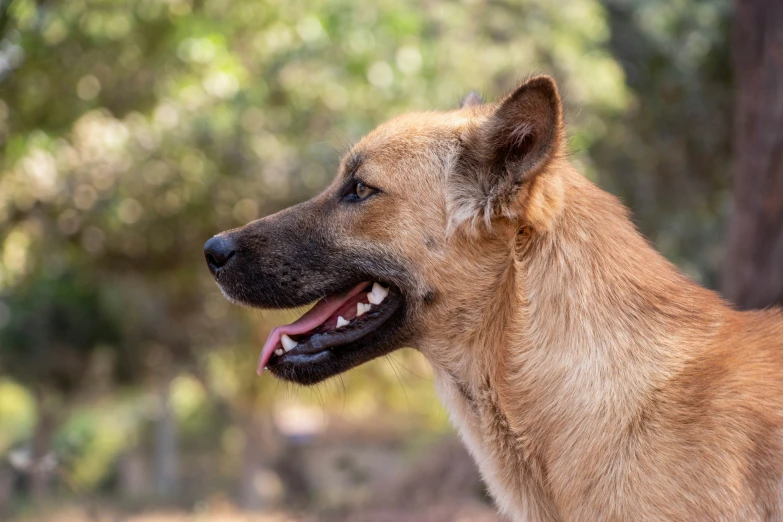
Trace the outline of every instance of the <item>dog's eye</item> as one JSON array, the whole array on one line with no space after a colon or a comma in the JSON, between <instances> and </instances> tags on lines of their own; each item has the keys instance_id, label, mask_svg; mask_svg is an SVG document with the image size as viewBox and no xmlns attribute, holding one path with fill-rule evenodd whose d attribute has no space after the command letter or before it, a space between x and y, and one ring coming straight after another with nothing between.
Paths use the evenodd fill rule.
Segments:
<instances>
[{"instance_id":1,"label":"dog's eye","mask_svg":"<svg viewBox=\"0 0 783 522\"><path fill-rule=\"evenodd\" d=\"M373 193L373 189L361 182L357 182L355 186L354 191L355 196L359 199L363 199L367 197Z\"/></svg>"},{"instance_id":2,"label":"dog's eye","mask_svg":"<svg viewBox=\"0 0 783 522\"><path fill-rule=\"evenodd\" d=\"M365 199L377 192L377 190L373 188L368 186L364 183L360 181L358 181L352 185L346 193L344 197L349 200L360 201Z\"/></svg>"},{"instance_id":3,"label":"dog's eye","mask_svg":"<svg viewBox=\"0 0 783 522\"><path fill-rule=\"evenodd\" d=\"M347 202L360 202L381 191L368 185L363 182L358 180L355 180L346 186L342 194L341 199Z\"/></svg>"}]
</instances>

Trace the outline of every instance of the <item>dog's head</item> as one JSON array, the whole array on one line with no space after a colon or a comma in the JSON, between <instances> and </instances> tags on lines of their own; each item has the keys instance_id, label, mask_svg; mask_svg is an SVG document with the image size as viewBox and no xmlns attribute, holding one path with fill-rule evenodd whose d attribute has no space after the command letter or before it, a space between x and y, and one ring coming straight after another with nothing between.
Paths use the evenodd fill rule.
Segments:
<instances>
[{"instance_id":1,"label":"dog's head","mask_svg":"<svg viewBox=\"0 0 783 522\"><path fill-rule=\"evenodd\" d=\"M406 345L425 349L428 339L469 335L493 314L491 302L513 258L518 235L524 230L544 226L558 203L558 185L547 175L560 152L562 129L561 104L552 78L535 77L495 104L483 104L477 95L469 95L457 111L408 114L383 124L360 141L344 158L334 182L316 198L211 238L205 245L206 262L224 294L232 301L259 308L286 308L318 303L295 323L275 328L263 349L258 370L266 367L279 377L304 384L315 383Z\"/></svg>"}]
</instances>

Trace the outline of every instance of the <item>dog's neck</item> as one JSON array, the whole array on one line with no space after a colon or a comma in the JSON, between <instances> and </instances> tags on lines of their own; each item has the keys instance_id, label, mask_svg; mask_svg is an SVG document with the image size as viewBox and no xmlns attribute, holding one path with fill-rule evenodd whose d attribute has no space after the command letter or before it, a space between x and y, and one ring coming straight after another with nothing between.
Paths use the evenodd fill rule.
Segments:
<instances>
[{"instance_id":1,"label":"dog's neck","mask_svg":"<svg viewBox=\"0 0 783 522\"><path fill-rule=\"evenodd\" d=\"M631 223L623 206L567 166L558 173L564 186L562 208L548 227L523 235L509 265L497 276L503 280L495 301L485 303L484 320L461 347L470 353L460 365L434 365L441 393L468 444L475 455L495 496L508 513L517 513L521 504L537 511L542 518L557 518L557 486L568 480L589 480L596 450L595 435L589 452L583 445L579 425L601 426L606 451L637 415L650 395L694 356L693 347L702 346L721 321L719 298L689 281L648 245ZM499 462L509 459L509 452L517 456L517 462Z\"/></svg>"}]
</instances>

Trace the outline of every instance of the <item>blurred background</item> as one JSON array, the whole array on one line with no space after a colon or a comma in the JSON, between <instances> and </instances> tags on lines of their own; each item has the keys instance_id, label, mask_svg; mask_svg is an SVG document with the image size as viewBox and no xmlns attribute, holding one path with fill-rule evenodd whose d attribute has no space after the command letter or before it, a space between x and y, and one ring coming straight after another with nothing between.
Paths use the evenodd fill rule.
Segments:
<instances>
[{"instance_id":1,"label":"blurred background","mask_svg":"<svg viewBox=\"0 0 783 522\"><path fill-rule=\"evenodd\" d=\"M640 230L691 278L723 292L740 306L766 306L782 301L783 276L783 13L778 0L749 0L735 6L728 0L379 0L0 0L0 520L50 521L299 520L498 520L472 465L457 441L435 396L428 365L411 349L399 352L314 388L299 388L255 375L255 362L270 327L296 314L244 310L225 302L205 267L201 246L208 237L317 194L329 181L346 147L383 120L407 110L452 109L470 89L494 100L532 72L556 76L567 106L571 159L583 173L630 205Z\"/></svg>"}]
</instances>

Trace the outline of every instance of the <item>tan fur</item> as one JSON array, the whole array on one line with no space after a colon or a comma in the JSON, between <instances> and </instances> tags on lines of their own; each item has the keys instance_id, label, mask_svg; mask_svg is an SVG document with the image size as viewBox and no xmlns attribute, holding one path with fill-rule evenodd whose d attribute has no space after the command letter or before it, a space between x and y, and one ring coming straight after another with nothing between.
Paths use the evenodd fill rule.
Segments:
<instances>
[{"instance_id":1,"label":"tan fur","mask_svg":"<svg viewBox=\"0 0 783 522\"><path fill-rule=\"evenodd\" d=\"M409 114L382 125L353 148L365 158L359 175L384 195L336 225L347 248L373 249L380 254L404 260L416 277L414 312L421 327L416 346L432 363L439 393L503 513L516 520L783 520L783 318L778 310L739 312L682 275L638 234L621 204L575 171L562 154L562 131L557 100L556 140L549 155L534 165L510 198L457 173L460 151L490 124L499 105L467 105L456 112Z\"/></svg>"}]
</instances>

